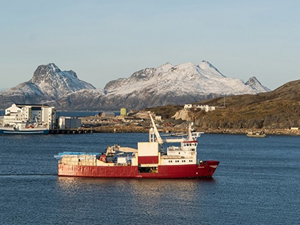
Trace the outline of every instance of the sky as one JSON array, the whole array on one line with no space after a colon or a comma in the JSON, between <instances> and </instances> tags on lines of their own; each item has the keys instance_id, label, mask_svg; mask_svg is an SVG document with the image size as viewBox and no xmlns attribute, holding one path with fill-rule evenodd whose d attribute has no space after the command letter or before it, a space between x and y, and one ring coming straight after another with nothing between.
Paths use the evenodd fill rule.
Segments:
<instances>
[{"instance_id":1,"label":"sky","mask_svg":"<svg viewBox=\"0 0 300 225\"><path fill-rule=\"evenodd\" d=\"M39 65L54 63L62 70L71 70L75 71L79 79L89 82L98 88L103 88L109 81L121 78L128 78L133 73L145 68L155 68L167 62L175 66L187 62L191 62L197 65L203 60L207 60L226 76L241 79L245 82L254 75L265 86L273 90L290 81L300 79L300 73L297 65L300 58L300 1L296 0L254 0L250 1L232 0L227 1L221 0L108 0L7 0L0 0L0 89L13 87L32 78L34 72Z\"/></svg>"}]
</instances>

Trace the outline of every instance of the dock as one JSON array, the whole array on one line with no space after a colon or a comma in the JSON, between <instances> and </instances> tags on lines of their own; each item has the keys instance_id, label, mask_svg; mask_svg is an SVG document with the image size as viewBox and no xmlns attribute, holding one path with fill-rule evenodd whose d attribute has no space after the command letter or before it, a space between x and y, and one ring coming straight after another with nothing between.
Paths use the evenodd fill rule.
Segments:
<instances>
[{"instance_id":1,"label":"dock","mask_svg":"<svg viewBox=\"0 0 300 225\"><path fill-rule=\"evenodd\" d=\"M93 129L89 128L81 128L79 129L50 129L49 134L91 134L93 133Z\"/></svg>"}]
</instances>

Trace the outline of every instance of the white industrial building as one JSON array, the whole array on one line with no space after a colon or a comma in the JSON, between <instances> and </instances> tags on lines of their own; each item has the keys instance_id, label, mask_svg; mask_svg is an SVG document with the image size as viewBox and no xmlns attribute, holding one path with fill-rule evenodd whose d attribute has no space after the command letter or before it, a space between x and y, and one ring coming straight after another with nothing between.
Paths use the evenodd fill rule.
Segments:
<instances>
[{"instance_id":1,"label":"white industrial building","mask_svg":"<svg viewBox=\"0 0 300 225\"><path fill-rule=\"evenodd\" d=\"M54 128L55 118L55 107L50 107L49 105L41 104L13 104L13 105L5 110L5 114L3 117L3 126L12 125L22 122L31 123L38 123L39 125L43 125L49 128L49 129L53 129Z\"/></svg>"},{"instance_id":2,"label":"white industrial building","mask_svg":"<svg viewBox=\"0 0 300 225\"><path fill-rule=\"evenodd\" d=\"M207 111L205 112L212 111L213 111L217 108L215 106L203 105L197 105L196 108L199 109Z\"/></svg>"},{"instance_id":3,"label":"white industrial building","mask_svg":"<svg viewBox=\"0 0 300 225\"><path fill-rule=\"evenodd\" d=\"M203 105L199 105L185 104L184 107L184 109L193 109L191 108L205 110L206 112L213 111L216 109L216 106Z\"/></svg>"},{"instance_id":4,"label":"white industrial building","mask_svg":"<svg viewBox=\"0 0 300 225\"><path fill-rule=\"evenodd\" d=\"M59 129L72 129L81 127L82 123L81 125L81 119L76 118L72 117L68 117L60 116L59 119L58 125Z\"/></svg>"}]
</instances>

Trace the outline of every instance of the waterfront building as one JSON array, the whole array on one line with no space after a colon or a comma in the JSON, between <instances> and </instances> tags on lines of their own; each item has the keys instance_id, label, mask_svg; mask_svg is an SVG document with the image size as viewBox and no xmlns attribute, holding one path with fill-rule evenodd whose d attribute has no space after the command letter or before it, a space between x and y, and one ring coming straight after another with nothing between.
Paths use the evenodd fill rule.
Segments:
<instances>
[{"instance_id":1,"label":"waterfront building","mask_svg":"<svg viewBox=\"0 0 300 225\"><path fill-rule=\"evenodd\" d=\"M72 129L81 127L82 123L81 124L81 119L73 117L68 117L60 116L59 119L58 125L59 129Z\"/></svg>"},{"instance_id":2,"label":"waterfront building","mask_svg":"<svg viewBox=\"0 0 300 225\"><path fill-rule=\"evenodd\" d=\"M7 126L13 125L17 123L23 122L34 123L45 125L50 129L54 129L55 119L55 108L45 104L11 104L13 105L5 110L5 114L3 117L3 125L9 125Z\"/></svg>"}]
</instances>

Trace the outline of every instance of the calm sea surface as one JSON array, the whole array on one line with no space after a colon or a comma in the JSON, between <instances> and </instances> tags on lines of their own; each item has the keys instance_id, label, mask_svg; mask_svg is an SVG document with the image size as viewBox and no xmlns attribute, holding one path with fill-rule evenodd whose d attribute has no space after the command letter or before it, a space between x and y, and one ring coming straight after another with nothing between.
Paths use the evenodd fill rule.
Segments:
<instances>
[{"instance_id":1,"label":"calm sea surface","mask_svg":"<svg viewBox=\"0 0 300 225\"><path fill-rule=\"evenodd\" d=\"M57 162L53 156L61 151L86 151L103 152L108 145L117 144L136 147L136 141L147 141L149 134L102 134L72 135L20 136L0 136L0 224L173 224L299 224L300 218L300 137L288 136L270 136L262 139L248 138L243 135L217 135L203 134L199 140L198 153L203 160L207 159L220 160L221 162L215 173L214 178L210 180L185 179L165 180L113 179L97 179L57 177Z\"/></svg>"}]
</instances>

